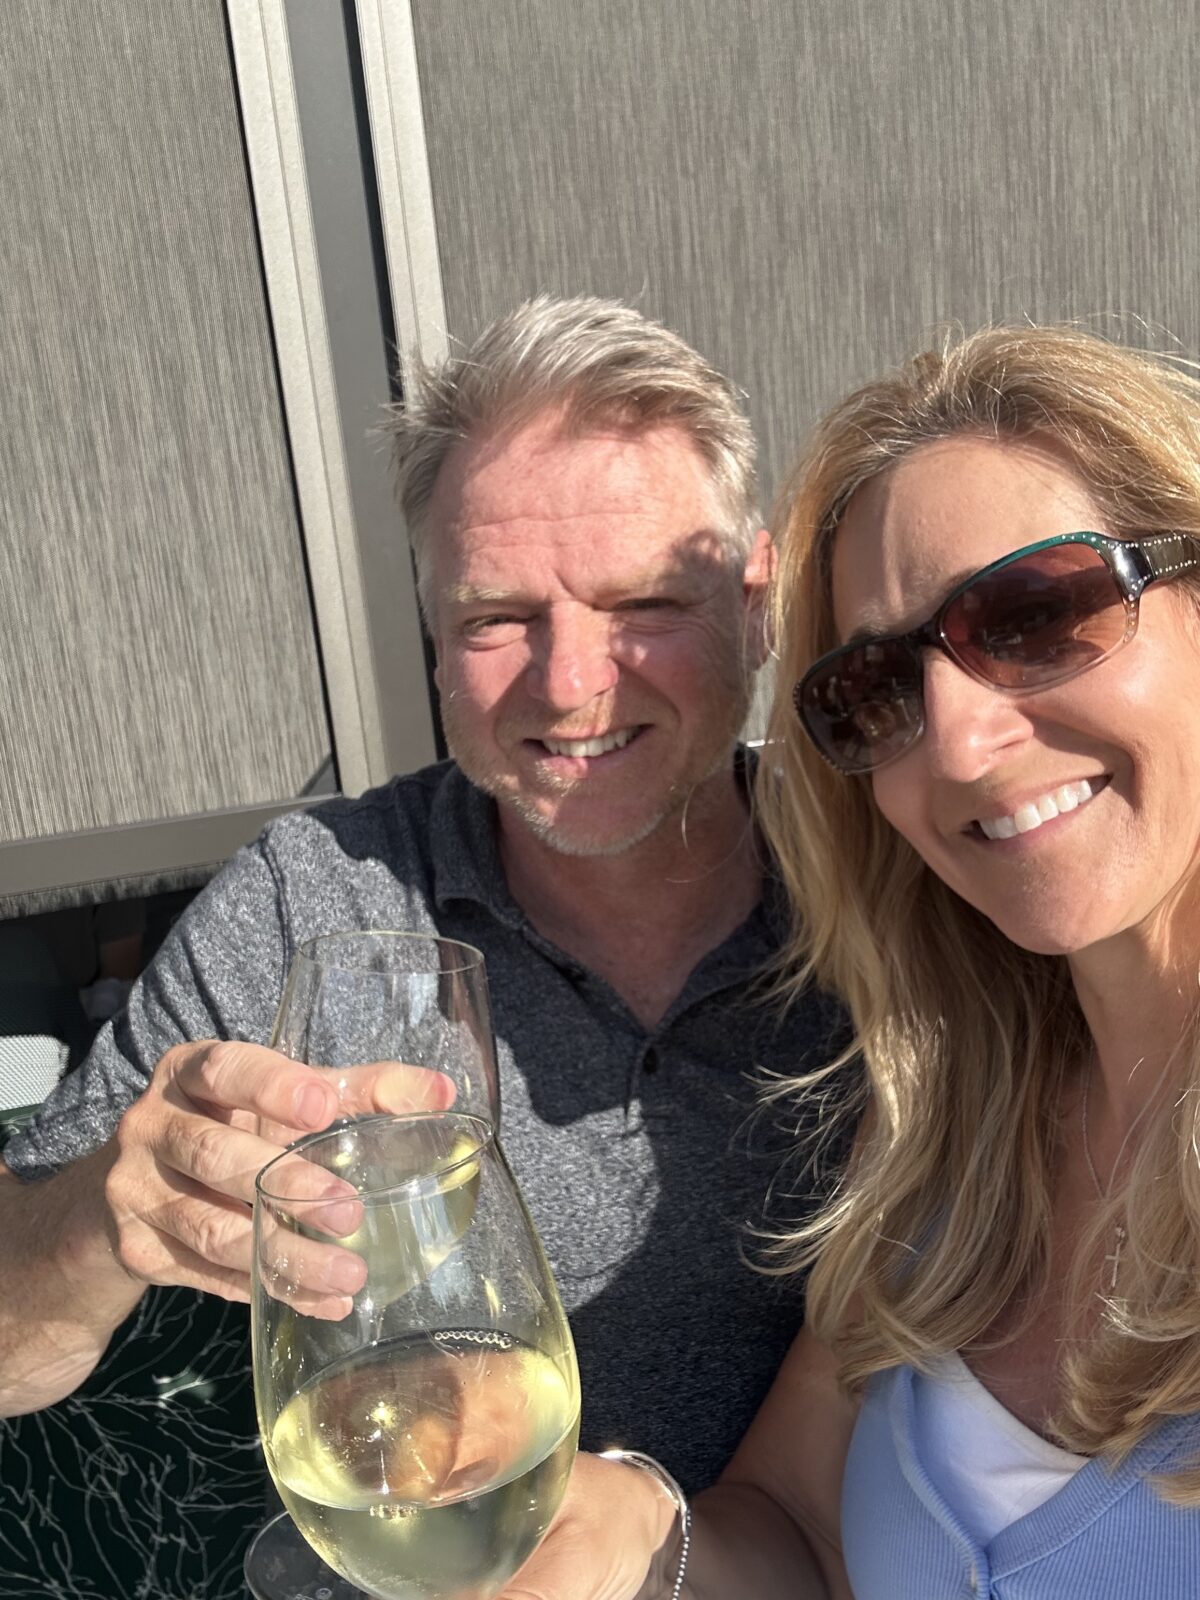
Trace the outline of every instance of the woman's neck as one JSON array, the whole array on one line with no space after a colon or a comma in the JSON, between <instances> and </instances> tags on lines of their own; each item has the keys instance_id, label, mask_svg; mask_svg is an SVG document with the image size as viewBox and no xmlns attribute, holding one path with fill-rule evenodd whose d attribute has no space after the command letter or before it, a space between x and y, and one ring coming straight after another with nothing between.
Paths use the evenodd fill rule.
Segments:
<instances>
[{"instance_id":1,"label":"woman's neck","mask_svg":"<svg viewBox=\"0 0 1200 1600\"><path fill-rule=\"evenodd\" d=\"M1195 956L1185 962L1168 941L1150 938L1139 928L1069 958L1076 993L1095 1046L1090 1090L1092 1116L1098 1130L1105 1127L1121 1141L1172 1083L1179 1048L1192 1023L1200 997Z\"/></svg>"}]
</instances>

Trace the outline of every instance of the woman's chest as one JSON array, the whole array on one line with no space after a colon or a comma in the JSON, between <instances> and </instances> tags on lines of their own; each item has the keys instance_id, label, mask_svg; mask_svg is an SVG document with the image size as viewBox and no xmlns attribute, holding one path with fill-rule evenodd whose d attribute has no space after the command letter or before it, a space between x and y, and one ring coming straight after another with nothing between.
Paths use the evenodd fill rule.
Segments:
<instances>
[{"instance_id":1,"label":"woman's chest","mask_svg":"<svg viewBox=\"0 0 1200 1600\"><path fill-rule=\"evenodd\" d=\"M1099 1279L1077 1270L1076 1251L1088 1217L1084 1203L1060 1204L1052 1226L1049 1263L1040 1282L1025 1295L1014 1297L978 1340L962 1353L968 1365L993 1396L1027 1427L1048 1438L1054 1438L1052 1419L1063 1412L1065 1356L1094 1330L1101 1307Z\"/></svg>"}]
</instances>

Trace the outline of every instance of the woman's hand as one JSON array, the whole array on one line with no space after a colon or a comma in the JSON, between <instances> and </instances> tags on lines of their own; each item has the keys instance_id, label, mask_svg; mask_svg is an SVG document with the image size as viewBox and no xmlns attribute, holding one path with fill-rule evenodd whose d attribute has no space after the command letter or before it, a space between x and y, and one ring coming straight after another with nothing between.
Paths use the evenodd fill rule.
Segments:
<instances>
[{"instance_id":1,"label":"woman's hand","mask_svg":"<svg viewBox=\"0 0 1200 1600\"><path fill-rule=\"evenodd\" d=\"M836 1359L810 1332L799 1333L764 1404L720 1480L692 1501L691 1546L683 1595L698 1600L853 1600L840 1549L840 1496L846 1457L858 1407L838 1386ZM648 1471L581 1453L577 1460L563 1504L543 1543L511 1581L498 1600L634 1600L645 1584L648 1600L669 1597L678 1572L678 1515L670 1497Z\"/></svg>"},{"instance_id":2,"label":"woman's hand","mask_svg":"<svg viewBox=\"0 0 1200 1600\"><path fill-rule=\"evenodd\" d=\"M633 1600L644 1583L653 1558L662 1545L674 1543L678 1517L669 1497L648 1472L581 1452L575 1463L561 1508L543 1542L507 1586L499 1600Z\"/></svg>"}]
</instances>

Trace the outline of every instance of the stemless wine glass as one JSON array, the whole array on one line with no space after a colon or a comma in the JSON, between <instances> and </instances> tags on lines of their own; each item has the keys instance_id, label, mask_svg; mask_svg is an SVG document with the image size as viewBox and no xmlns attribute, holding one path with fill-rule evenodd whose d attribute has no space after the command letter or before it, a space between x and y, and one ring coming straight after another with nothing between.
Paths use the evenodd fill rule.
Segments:
<instances>
[{"instance_id":1,"label":"stemless wine glass","mask_svg":"<svg viewBox=\"0 0 1200 1600\"><path fill-rule=\"evenodd\" d=\"M381 1600L487 1600L501 1589L544 1535L561 1499L575 1451L579 1424L579 1384L572 1339L548 1264L489 1121L452 1110L438 1115L364 1117L300 1141L264 1168L256 1183L252 1336L256 1406L270 1472L293 1520L333 1572ZM354 1241L366 1278L348 1302L327 1287L330 1262ZM282 1569L275 1594L321 1593ZM331 1580L323 1586L329 1600L347 1592Z\"/></svg>"},{"instance_id":2,"label":"stemless wine glass","mask_svg":"<svg viewBox=\"0 0 1200 1600\"><path fill-rule=\"evenodd\" d=\"M367 1082L369 1070L381 1064L400 1063L439 1070L451 1080L455 1091L454 1109L499 1124L499 1094L484 957L476 947L435 935L375 930L330 933L302 943L293 959L269 1044L294 1060L335 1070L340 1097L351 1117L365 1109L359 1087Z\"/></svg>"}]
</instances>

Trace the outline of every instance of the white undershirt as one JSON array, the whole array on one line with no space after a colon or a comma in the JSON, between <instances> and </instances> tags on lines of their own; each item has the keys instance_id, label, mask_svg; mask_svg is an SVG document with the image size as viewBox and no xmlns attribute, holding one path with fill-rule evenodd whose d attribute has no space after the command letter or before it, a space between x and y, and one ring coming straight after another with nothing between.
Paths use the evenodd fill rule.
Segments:
<instances>
[{"instance_id":1,"label":"white undershirt","mask_svg":"<svg viewBox=\"0 0 1200 1600\"><path fill-rule=\"evenodd\" d=\"M988 1544L1001 1530L1052 1498L1089 1459L1055 1445L1024 1425L990 1393L956 1352L938 1359L930 1375L915 1373L914 1384L917 1453L944 1501L980 1545Z\"/></svg>"}]
</instances>

